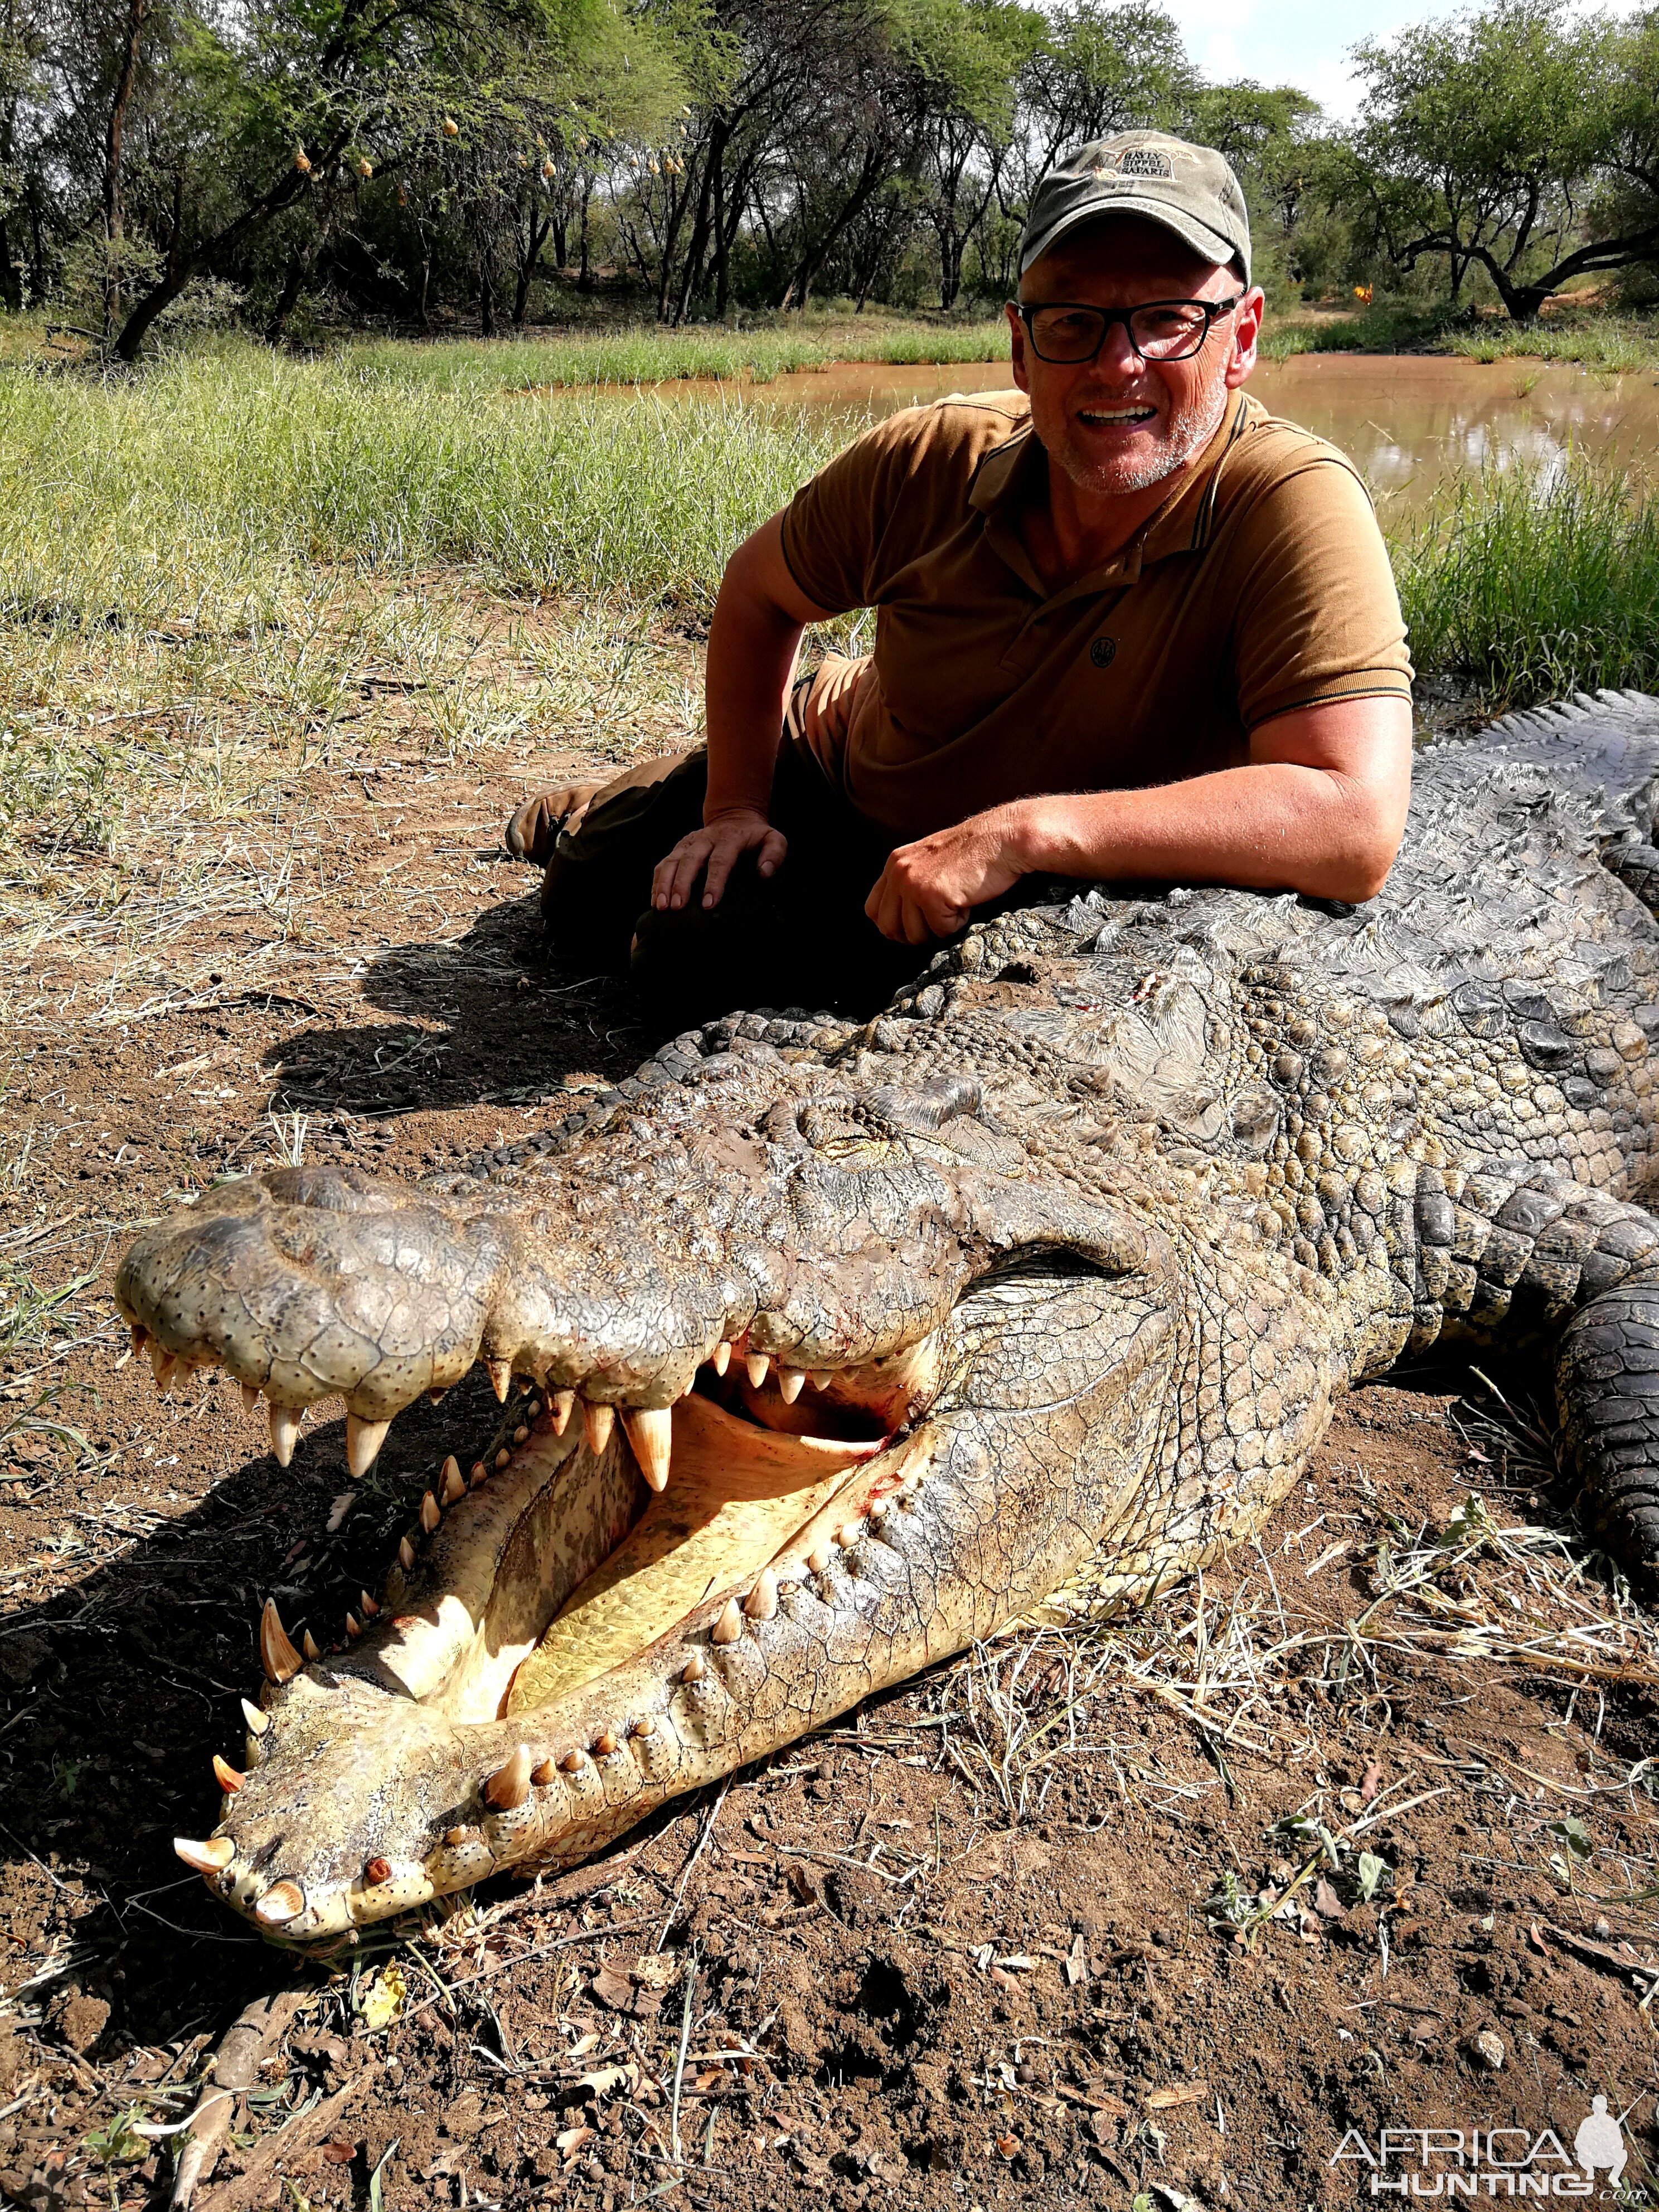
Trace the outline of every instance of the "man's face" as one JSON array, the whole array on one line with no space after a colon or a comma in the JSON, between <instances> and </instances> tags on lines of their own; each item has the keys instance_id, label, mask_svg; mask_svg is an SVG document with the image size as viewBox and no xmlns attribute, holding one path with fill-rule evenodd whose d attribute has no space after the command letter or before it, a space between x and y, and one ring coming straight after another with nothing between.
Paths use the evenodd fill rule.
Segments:
<instances>
[{"instance_id":1,"label":"man's face","mask_svg":"<svg viewBox=\"0 0 1659 2212\"><path fill-rule=\"evenodd\" d=\"M1228 392L1243 383L1253 368L1264 295L1253 287L1231 314L1216 319L1200 351L1178 362L1146 361L1135 355L1122 324L1113 325L1094 361L1072 366L1046 362L1036 356L1014 308L1010 307L1014 380L1030 398L1034 432L1051 458L1082 493L1096 498L1146 491L1184 467L1206 446L1222 421ZM1020 282L1021 302L1066 302L1115 308L1176 299L1226 300L1244 290L1236 268L1204 262L1162 226L1122 216L1083 226L1030 265Z\"/></svg>"}]
</instances>

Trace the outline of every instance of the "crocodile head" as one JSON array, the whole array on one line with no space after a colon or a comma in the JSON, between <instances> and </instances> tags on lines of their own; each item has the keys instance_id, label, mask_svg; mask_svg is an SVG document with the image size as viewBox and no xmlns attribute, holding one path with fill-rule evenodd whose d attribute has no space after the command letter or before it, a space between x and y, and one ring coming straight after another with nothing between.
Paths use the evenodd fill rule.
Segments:
<instances>
[{"instance_id":1,"label":"crocodile head","mask_svg":"<svg viewBox=\"0 0 1659 2212\"><path fill-rule=\"evenodd\" d=\"M1131 1551L1139 1483L1158 1446L1171 1348L1168 1255L1152 1221L1000 1130L965 1077L906 1087L806 1058L721 1052L477 1176L412 1186L333 1169L295 1169L222 1187L139 1238L121 1264L118 1297L165 1387L179 1363L222 1364L267 1404L274 1449L285 1465L306 1407L343 1397L350 1468L365 1472L395 1414L423 1391L441 1393L482 1358L510 1413L488 1462L440 1470L386 1578L336 1653L295 1650L269 1604L259 1632L265 1686L248 1717L246 1769L215 1763L225 1796L216 1833L177 1847L216 1892L285 1941L326 1936L509 1868L569 1863L597 1849L659 1802L787 1741L1017 1614L1060 1582L1117 1519Z\"/></svg>"}]
</instances>

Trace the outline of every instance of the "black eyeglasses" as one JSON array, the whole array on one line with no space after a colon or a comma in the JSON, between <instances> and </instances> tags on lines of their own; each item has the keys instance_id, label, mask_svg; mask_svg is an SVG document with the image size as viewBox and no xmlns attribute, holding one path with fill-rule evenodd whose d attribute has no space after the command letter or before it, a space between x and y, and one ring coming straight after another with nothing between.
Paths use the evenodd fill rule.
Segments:
<instances>
[{"instance_id":1,"label":"black eyeglasses","mask_svg":"<svg viewBox=\"0 0 1659 2212\"><path fill-rule=\"evenodd\" d=\"M1147 302L1128 309L1107 310L1081 303L1012 303L1038 358L1051 364L1076 365L1092 361L1101 349L1113 324L1123 324L1132 349L1146 361L1176 362L1196 354L1206 343L1212 323L1239 306L1243 295L1224 301L1182 300Z\"/></svg>"}]
</instances>

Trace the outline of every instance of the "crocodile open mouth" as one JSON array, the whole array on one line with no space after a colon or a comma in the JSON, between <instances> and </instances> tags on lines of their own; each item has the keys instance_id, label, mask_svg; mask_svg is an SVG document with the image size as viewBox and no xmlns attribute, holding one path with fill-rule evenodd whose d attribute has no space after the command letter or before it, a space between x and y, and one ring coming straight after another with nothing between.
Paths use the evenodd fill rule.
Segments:
<instances>
[{"instance_id":1,"label":"crocodile open mouth","mask_svg":"<svg viewBox=\"0 0 1659 2212\"><path fill-rule=\"evenodd\" d=\"M244 1770L216 1759L223 1817L209 1839L177 1839L179 1856L274 1936L313 1938L389 1915L507 1866L579 1857L632 1820L691 1778L679 1775L679 1750L705 1736L726 1700L720 1680L748 1630L816 1588L830 1604L857 1575L857 1553L923 1471L916 1425L939 1385L942 1331L900 1353L843 1370L793 1370L736 1341L701 1366L691 1388L642 1427L639 1414L532 1390L489 1462L446 1462L399 1548L380 1601L367 1594L339 1650L296 1650L268 1601L259 1638L266 1685L258 1705L244 1703L249 1729Z\"/></svg>"}]
</instances>

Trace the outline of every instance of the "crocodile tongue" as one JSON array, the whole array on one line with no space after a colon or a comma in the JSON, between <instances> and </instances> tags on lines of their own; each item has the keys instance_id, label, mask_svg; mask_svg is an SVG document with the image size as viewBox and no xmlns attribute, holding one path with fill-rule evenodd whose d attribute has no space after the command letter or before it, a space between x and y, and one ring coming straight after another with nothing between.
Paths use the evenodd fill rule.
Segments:
<instances>
[{"instance_id":1,"label":"crocodile tongue","mask_svg":"<svg viewBox=\"0 0 1659 2212\"><path fill-rule=\"evenodd\" d=\"M818 1526L840 1492L846 1470L878 1454L884 1443L779 1433L738 1419L706 1397L692 1393L673 1410L673 1487L653 1498L623 1542L569 1599L517 1671L505 1704L508 1716L543 1707L649 1646L714 1591L753 1577L787 1546L805 1557L830 1531Z\"/></svg>"}]
</instances>

